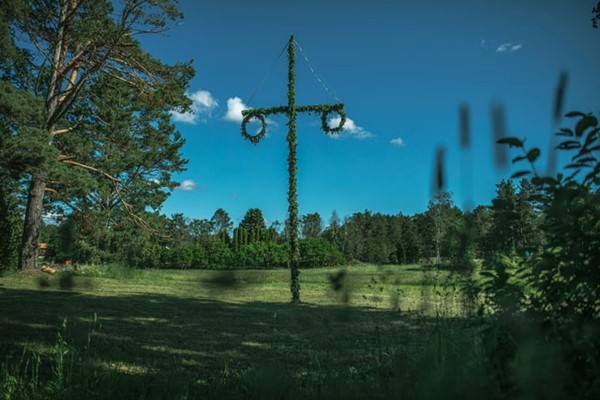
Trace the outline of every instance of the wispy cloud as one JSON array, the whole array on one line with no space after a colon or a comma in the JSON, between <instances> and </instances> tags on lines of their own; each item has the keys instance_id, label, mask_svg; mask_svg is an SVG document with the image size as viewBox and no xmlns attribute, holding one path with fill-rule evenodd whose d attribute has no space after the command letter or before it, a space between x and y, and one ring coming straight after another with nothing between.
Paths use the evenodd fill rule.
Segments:
<instances>
[{"instance_id":1,"label":"wispy cloud","mask_svg":"<svg viewBox=\"0 0 600 400\"><path fill-rule=\"evenodd\" d=\"M192 100L191 111L183 113L175 111L171 111L172 119L177 122L192 124L197 124L198 122L211 116L212 112L219 104L209 91L203 90L199 90L192 93L187 93L186 96Z\"/></svg>"},{"instance_id":2,"label":"wispy cloud","mask_svg":"<svg viewBox=\"0 0 600 400\"><path fill-rule=\"evenodd\" d=\"M406 145L406 144L403 138L399 137L396 138L391 140L390 143L393 145L400 147L405 147Z\"/></svg>"},{"instance_id":3,"label":"wispy cloud","mask_svg":"<svg viewBox=\"0 0 600 400\"><path fill-rule=\"evenodd\" d=\"M501 53L514 52L519 50L524 46L521 44L517 44L507 43L509 42L501 44L497 47L496 52L497 53Z\"/></svg>"},{"instance_id":4,"label":"wispy cloud","mask_svg":"<svg viewBox=\"0 0 600 400\"><path fill-rule=\"evenodd\" d=\"M237 123L241 123L243 119L242 112L244 110L249 109L249 107L243 103L240 97L232 97L227 100L227 111L223 118L228 121L236 122Z\"/></svg>"},{"instance_id":5,"label":"wispy cloud","mask_svg":"<svg viewBox=\"0 0 600 400\"><path fill-rule=\"evenodd\" d=\"M375 136L374 134L359 126L357 126L353 120L347 117L342 131L342 135L353 138L358 139L367 139ZM331 128L339 127L341 120L341 116L337 116L330 119L328 123ZM340 137L338 136L332 136L335 137Z\"/></svg>"},{"instance_id":6,"label":"wispy cloud","mask_svg":"<svg viewBox=\"0 0 600 400\"><path fill-rule=\"evenodd\" d=\"M521 44L516 44L518 45L513 45L510 50L512 52L514 52L522 48L524 46Z\"/></svg>"},{"instance_id":7,"label":"wispy cloud","mask_svg":"<svg viewBox=\"0 0 600 400\"><path fill-rule=\"evenodd\" d=\"M180 185L180 186L177 187L176 190L188 191L192 191L196 189L197 187L197 183L193 180L189 179L185 179L187 180L182 181Z\"/></svg>"}]
</instances>

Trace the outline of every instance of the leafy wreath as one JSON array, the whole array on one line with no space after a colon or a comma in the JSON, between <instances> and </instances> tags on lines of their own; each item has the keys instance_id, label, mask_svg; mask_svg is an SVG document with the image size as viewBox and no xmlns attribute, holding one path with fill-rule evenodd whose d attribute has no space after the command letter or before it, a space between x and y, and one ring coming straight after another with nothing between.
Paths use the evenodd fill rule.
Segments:
<instances>
[{"instance_id":1,"label":"leafy wreath","mask_svg":"<svg viewBox=\"0 0 600 400\"><path fill-rule=\"evenodd\" d=\"M242 114L245 114L242 123L241 127L242 135L253 144L257 144L266 134L266 123L265 116L260 113L256 112L246 111L242 111ZM258 119L261 123L261 128L259 132L254 135L249 134L246 127L249 122L254 119Z\"/></svg>"},{"instance_id":2,"label":"leafy wreath","mask_svg":"<svg viewBox=\"0 0 600 400\"><path fill-rule=\"evenodd\" d=\"M339 134L344 128L346 120L346 116L342 106L338 106L330 107L326 110L322 111L321 119L322 127L323 131L327 134ZM340 117L340 122L338 126L333 128L329 126L328 119L329 115L333 113L337 113Z\"/></svg>"}]
</instances>

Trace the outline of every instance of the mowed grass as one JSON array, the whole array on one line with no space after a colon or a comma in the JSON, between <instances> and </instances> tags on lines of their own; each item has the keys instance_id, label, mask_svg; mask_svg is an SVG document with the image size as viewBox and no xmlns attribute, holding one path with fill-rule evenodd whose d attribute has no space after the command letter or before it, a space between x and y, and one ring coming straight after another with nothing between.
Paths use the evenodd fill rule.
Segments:
<instances>
[{"instance_id":1,"label":"mowed grass","mask_svg":"<svg viewBox=\"0 0 600 400\"><path fill-rule=\"evenodd\" d=\"M290 305L289 271L190 271L128 270L116 267L84 267L80 273L61 272L55 275L15 273L0 277L0 351L4 376L33 380L38 394L55 393L74 398L85 394L88 398L314 398L404 395L417 398L431 378L447 391L469 386L462 381L442 385L445 372L433 373L426 360L439 364L453 357L472 361L471 353L479 348L472 326L466 318L460 283L455 274L414 265L381 267L360 265L342 268L302 270L300 277L302 305ZM455 380L461 371L454 369L451 379ZM435 390L430 386L427 397L435 396ZM417 376L420 367L430 372ZM373 387L379 388L377 394L370 393ZM33 392L21 389L27 397ZM477 398L477 387L470 389Z\"/></svg>"}]
</instances>

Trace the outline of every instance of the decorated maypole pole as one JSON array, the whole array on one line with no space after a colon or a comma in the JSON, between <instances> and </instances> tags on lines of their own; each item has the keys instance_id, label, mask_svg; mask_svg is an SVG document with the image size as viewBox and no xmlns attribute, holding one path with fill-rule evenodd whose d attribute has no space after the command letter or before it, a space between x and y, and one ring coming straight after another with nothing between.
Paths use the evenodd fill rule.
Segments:
<instances>
[{"instance_id":1,"label":"decorated maypole pole","mask_svg":"<svg viewBox=\"0 0 600 400\"><path fill-rule=\"evenodd\" d=\"M300 263L300 256L298 236L299 219L298 214L298 201L296 179L297 172L296 139L296 118L298 113L306 112L311 113L321 113L322 130L328 134L337 134L341 132L346 120L343 103L328 105L317 105L297 106L295 102L295 41L293 35L289 38L288 49L288 106L242 110L243 119L241 128L243 136L256 145L266 134L266 119L268 115L279 114L288 114L288 132L287 136L288 146L288 205L290 260L291 283L292 303L300 303L299 271ZM247 125L251 120L258 120L262 125L260 131L254 135L248 134ZM333 113L339 114L340 122L338 126L333 128L329 126L328 116Z\"/></svg>"}]
</instances>

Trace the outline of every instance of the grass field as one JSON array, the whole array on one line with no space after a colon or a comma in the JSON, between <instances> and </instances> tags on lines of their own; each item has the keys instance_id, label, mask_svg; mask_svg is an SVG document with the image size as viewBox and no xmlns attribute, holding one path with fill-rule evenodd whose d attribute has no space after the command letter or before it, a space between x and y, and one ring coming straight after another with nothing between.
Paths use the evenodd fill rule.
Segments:
<instances>
[{"instance_id":1,"label":"grass field","mask_svg":"<svg viewBox=\"0 0 600 400\"><path fill-rule=\"evenodd\" d=\"M413 398L480 397L487 382L479 376L480 347L472 320L464 317L465 309L457 278L447 272L428 269L413 265L377 267L360 265L337 269L303 270L300 276L302 305L290 305L289 272L285 270L265 271L182 271L130 270L114 267L86 267L78 274L65 272L54 275L11 273L0 277L0 351L2 355L1 388L9 398L232 398L386 398L399 396Z\"/></svg>"}]
</instances>

